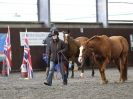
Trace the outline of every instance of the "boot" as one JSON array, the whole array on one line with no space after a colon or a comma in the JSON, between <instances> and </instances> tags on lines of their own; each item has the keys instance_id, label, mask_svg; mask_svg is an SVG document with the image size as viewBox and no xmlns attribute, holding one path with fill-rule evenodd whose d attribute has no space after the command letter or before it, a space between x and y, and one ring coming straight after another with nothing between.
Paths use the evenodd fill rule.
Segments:
<instances>
[{"instance_id":1,"label":"boot","mask_svg":"<svg viewBox=\"0 0 133 99\"><path fill-rule=\"evenodd\" d=\"M65 74L64 77L63 81L63 85L67 85L67 74Z\"/></svg>"}]
</instances>

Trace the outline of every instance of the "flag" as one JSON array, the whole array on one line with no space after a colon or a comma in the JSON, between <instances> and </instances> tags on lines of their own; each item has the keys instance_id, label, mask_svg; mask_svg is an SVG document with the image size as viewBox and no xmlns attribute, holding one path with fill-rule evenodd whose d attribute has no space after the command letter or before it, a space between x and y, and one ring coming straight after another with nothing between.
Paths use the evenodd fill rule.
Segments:
<instances>
[{"instance_id":1,"label":"flag","mask_svg":"<svg viewBox=\"0 0 133 99\"><path fill-rule=\"evenodd\" d=\"M4 53L6 57L5 60L6 58L7 71L8 76L10 71L11 71L12 61L11 52L11 48L10 35L10 29L8 25L8 30L5 42L4 49Z\"/></svg>"},{"instance_id":2,"label":"flag","mask_svg":"<svg viewBox=\"0 0 133 99\"><path fill-rule=\"evenodd\" d=\"M24 44L24 51L23 58L22 65L26 65L27 66L28 78L32 79L33 78L33 74L32 63L31 58L30 49L29 45L27 32L25 33Z\"/></svg>"}]
</instances>

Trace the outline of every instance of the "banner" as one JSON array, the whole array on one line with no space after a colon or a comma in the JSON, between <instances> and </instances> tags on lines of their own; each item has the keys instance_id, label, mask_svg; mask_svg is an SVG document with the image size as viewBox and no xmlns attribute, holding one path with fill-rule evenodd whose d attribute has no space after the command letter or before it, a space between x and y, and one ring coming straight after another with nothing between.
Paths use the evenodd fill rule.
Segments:
<instances>
[{"instance_id":1,"label":"banner","mask_svg":"<svg viewBox=\"0 0 133 99\"><path fill-rule=\"evenodd\" d=\"M50 32L27 32L27 34L29 42L29 46L44 46L43 41L44 40L45 40ZM20 42L21 44L19 45L24 46L25 32L20 32ZM61 32L59 32L59 38L63 40L63 33Z\"/></svg>"},{"instance_id":2,"label":"banner","mask_svg":"<svg viewBox=\"0 0 133 99\"><path fill-rule=\"evenodd\" d=\"M3 53L4 51L4 46L6 37L6 33L0 33L0 53Z\"/></svg>"}]
</instances>

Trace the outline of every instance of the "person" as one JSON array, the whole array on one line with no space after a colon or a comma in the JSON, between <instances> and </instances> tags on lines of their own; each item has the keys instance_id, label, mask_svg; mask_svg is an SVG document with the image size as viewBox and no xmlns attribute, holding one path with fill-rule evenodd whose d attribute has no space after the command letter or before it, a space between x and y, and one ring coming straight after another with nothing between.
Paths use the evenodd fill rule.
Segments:
<instances>
[{"instance_id":1,"label":"person","mask_svg":"<svg viewBox=\"0 0 133 99\"><path fill-rule=\"evenodd\" d=\"M48 46L47 52L49 56L47 57L50 57L50 65L47 80L46 78L46 82L44 82L45 85L52 86L52 80L54 72L54 69L56 65L60 66L60 71L62 78L64 86L65 85L67 85L67 70L65 70L64 63L66 58L65 56L68 49L68 47L66 43L60 39L59 40L58 34L59 36L58 30L53 30L51 34L52 37L50 42L50 46Z\"/></svg>"},{"instance_id":2,"label":"person","mask_svg":"<svg viewBox=\"0 0 133 99\"><path fill-rule=\"evenodd\" d=\"M43 53L43 59L47 65L46 66L46 80L48 75L50 62L50 57L47 56L49 56L47 52L48 52L48 47L49 49L50 42L52 38L51 39L52 35L51 36L53 30L54 31L58 31L58 29L53 25L55 24L50 24L52 25L50 29L50 32L46 38L46 39L43 40L43 44L47 46L44 46L45 51L44 52L46 53Z\"/></svg>"},{"instance_id":3,"label":"person","mask_svg":"<svg viewBox=\"0 0 133 99\"><path fill-rule=\"evenodd\" d=\"M47 45L43 47L46 47L45 52L44 54L43 52L43 59L46 63L47 64L46 67L46 78L47 78L49 70L50 60L49 56L48 58L49 55L47 54L49 45L50 45L51 37L51 31L46 38L47 39L43 40L43 44L45 44Z\"/></svg>"}]
</instances>

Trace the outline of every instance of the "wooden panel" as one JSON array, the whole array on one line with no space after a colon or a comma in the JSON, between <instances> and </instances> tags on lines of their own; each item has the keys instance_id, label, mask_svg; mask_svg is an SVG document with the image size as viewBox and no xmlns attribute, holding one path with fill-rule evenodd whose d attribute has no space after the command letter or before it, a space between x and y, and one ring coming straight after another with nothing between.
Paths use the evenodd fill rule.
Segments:
<instances>
[{"instance_id":1,"label":"wooden panel","mask_svg":"<svg viewBox=\"0 0 133 99\"><path fill-rule=\"evenodd\" d=\"M127 38L127 39L130 45L130 42L129 35L133 33L133 29L129 28L130 29L126 28L86 28L84 29L84 33L80 33L80 29L78 28L71 28L69 29L71 32L73 37L75 38L79 36L82 36L91 37L95 35L99 35L104 34L109 36L114 35L121 35ZM11 39L12 51L13 65L12 70L15 71L20 71L20 66L22 62L23 54L23 47L20 46L20 39L19 32L24 32L25 30L25 28L12 28L10 29L11 35ZM43 46L31 46L30 49L31 47L31 52L33 68L35 70L44 70L46 65L43 61L42 58L42 54L45 50ZM31 28L27 30L30 31L36 31L40 32L45 31L45 32L49 31L49 28ZM133 60L132 62L133 52L132 53L130 49L129 54L129 59L128 64L129 66L133 66ZM7 32L7 29L5 28L0 28L0 32ZM69 30L67 28L59 28L59 31Z\"/></svg>"}]
</instances>

